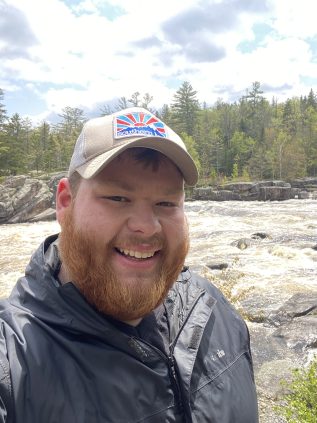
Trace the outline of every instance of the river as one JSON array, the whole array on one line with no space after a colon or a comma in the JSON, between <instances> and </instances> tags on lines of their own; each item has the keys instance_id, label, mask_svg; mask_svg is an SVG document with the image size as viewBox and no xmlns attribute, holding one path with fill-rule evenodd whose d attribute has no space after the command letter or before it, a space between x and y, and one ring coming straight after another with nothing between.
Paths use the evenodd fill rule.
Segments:
<instances>
[{"instance_id":1,"label":"river","mask_svg":"<svg viewBox=\"0 0 317 423\"><path fill-rule=\"evenodd\" d=\"M303 317L283 327L283 332L276 335L277 328L269 324L269 317L276 314L287 301L295 295L306 295L314 306L317 295L317 201L313 199L303 200L296 199L282 202L197 202L187 202L185 206L190 229L191 245L187 263L194 269L214 282L246 317L250 331L259 401L261 423L283 422L274 412L271 404L281 395L280 380L290 374L290 369L300 358L304 360L309 351L317 353L314 341L317 337L316 320ZM17 278L22 274L31 254L45 237L59 231L58 222L41 222L0 226L0 297L8 296ZM225 269L211 269L207 266L221 266ZM266 316L266 321L261 323L262 316ZM302 326L296 327L302 321ZM297 345L303 345L299 350Z\"/></svg>"},{"instance_id":2,"label":"river","mask_svg":"<svg viewBox=\"0 0 317 423\"><path fill-rule=\"evenodd\" d=\"M200 272L213 279L224 272L220 270L209 270L205 264L226 264L231 271L239 275L239 286L254 286L260 289L278 285L286 287L302 287L317 288L317 250L312 247L317 247L317 200L290 200L282 202L200 202L196 201L185 203L190 229L191 245L187 263ZM8 295L18 276L22 274L31 254L45 237L60 230L57 221L7 225L0 225L0 297ZM244 243L248 248L242 249L237 247L237 240L246 239ZM257 233L265 234L265 238L253 236Z\"/></svg>"}]
</instances>

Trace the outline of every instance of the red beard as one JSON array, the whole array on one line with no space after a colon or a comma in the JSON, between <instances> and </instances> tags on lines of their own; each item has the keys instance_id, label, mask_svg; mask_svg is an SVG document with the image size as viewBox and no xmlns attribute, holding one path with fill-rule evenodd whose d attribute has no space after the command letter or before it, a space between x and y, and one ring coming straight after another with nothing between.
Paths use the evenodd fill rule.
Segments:
<instances>
[{"instance_id":1,"label":"red beard","mask_svg":"<svg viewBox=\"0 0 317 423\"><path fill-rule=\"evenodd\" d=\"M114 252L114 248L118 243L115 238L106 243L75 226L72 206L66 213L61 225L62 229L59 239L59 253L63 264L72 281L89 303L102 313L126 322L141 318L156 308L164 299L182 269L189 246L187 226L185 227L178 244L172 252L160 234L145 241L157 249L161 249L161 256L159 265L153 273L153 280L152 284L144 283L136 277L136 280L128 284L118 278L111 265L109 259ZM133 246L145 240L135 237L128 240Z\"/></svg>"}]
</instances>

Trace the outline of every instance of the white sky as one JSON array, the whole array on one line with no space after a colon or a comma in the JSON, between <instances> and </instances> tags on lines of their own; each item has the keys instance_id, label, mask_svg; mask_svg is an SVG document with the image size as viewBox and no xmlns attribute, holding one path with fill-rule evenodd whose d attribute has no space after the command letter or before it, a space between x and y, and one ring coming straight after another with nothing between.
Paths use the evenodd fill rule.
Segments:
<instances>
[{"instance_id":1,"label":"white sky","mask_svg":"<svg viewBox=\"0 0 317 423\"><path fill-rule=\"evenodd\" d=\"M219 98L232 103L242 96L254 81L259 81L266 97L271 100L273 96L281 101L293 96L308 95L311 88L317 93L317 2L313 0L208 0L107 0L0 0L0 86L5 92L4 103L9 115L16 112L30 117L35 121L51 117L67 106L83 108L87 114L98 115L101 106L122 96L129 98L136 90L143 94L148 92L155 98L150 106L159 108L172 102L173 96L184 80L189 81L197 92L198 99L211 105Z\"/></svg>"}]
</instances>

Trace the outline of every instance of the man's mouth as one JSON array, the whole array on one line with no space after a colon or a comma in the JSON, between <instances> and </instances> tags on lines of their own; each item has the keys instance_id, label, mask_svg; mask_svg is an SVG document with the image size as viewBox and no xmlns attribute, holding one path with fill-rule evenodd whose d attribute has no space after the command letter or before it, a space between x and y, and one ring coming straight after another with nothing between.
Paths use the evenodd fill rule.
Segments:
<instances>
[{"instance_id":1,"label":"man's mouth","mask_svg":"<svg viewBox=\"0 0 317 423\"><path fill-rule=\"evenodd\" d=\"M154 256L158 251L146 252L144 252L132 250L117 248L116 249L121 255L132 258L141 260L150 258Z\"/></svg>"}]
</instances>

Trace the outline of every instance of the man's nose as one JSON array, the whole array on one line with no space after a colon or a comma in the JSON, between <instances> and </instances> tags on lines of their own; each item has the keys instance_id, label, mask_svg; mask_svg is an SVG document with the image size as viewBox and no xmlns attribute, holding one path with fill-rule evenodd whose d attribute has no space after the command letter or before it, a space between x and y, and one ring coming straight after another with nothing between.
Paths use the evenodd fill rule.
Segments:
<instances>
[{"instance_id":1,"label":"man's nose","mask_svg":"<svg viewBox=\"0 0 317 423\"><path fill-rule=\"evenodd\" d=\"M160 232L161 230L161 225L158 217L155 213L152 207L148 205L141 205L137 207L134 207L132 212L128 219L128 227L131 231L140 233L146 236L151 236Z\"/></svg>"}]
</instances>

